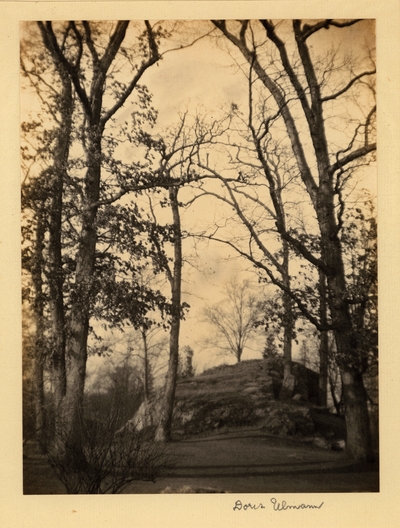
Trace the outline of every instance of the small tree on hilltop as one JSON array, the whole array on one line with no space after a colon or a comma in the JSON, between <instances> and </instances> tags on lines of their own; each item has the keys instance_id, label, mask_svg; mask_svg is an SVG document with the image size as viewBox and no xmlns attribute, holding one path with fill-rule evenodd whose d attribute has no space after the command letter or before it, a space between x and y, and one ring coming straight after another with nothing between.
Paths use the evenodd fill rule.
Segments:
<instances>
[{"instance_id":1,"label":"small tree on hilltop","mask_svg":"<svg viewBox=\"0 0 400 528\"><path fill-rule=\"evenodd\" d=\"M214 347L218 349L225 355L232 355L236 358L237 362L241 361L243 352L250 338L254 336L257 330L256 327L263 315L262 305L251 291L249 282L245 281L241 283L235 278L227 283L225 288L226 294L220 302L205 308L202 313L204 322L206 322L213 327L214 333L212 339L207 339L203 342L209 347Z\"/></svg>"}]
</instances>

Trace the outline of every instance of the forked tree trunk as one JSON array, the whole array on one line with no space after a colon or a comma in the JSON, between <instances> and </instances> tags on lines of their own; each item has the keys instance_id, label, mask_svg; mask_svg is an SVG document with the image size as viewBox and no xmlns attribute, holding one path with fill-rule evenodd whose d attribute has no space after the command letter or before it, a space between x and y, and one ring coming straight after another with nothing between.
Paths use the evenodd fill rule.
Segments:
<instances>
[{"instance_id":1,"label":"forked tree trunk","mask_svg":"<svg viewBox=\"0 0 400 528\"><path fill-rule=\"evenodd\" d=\"M60 406L58 425L59 437L76 449L78 458L80 458L81 421L83 417L83 399L86 375L87 345L91 302L94 294L92 286L92 279L94 270L97 236L95 222L97 214L97 207L87 207L82 216L82 227L76 264L75 281L75 287L71 301L66 352L67 364L67 383L65 395ZM87 151L94 154L89 157L89 168L87 174L87 187L90 193L87 199L89 204L99 201L101 147L100 142L100 135L95 133L93 143Z\"/></svg>"}]
</instances>

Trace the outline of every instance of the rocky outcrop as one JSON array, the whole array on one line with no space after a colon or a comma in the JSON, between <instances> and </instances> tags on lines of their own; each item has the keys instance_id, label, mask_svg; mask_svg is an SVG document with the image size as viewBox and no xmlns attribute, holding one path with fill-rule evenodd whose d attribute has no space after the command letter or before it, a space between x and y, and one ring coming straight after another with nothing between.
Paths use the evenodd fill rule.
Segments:
<instances>
[{"instance_id":1,"label":"rocky outcrop","mask_svg":"<svg viewBox=\"0 0 400 528\"><path fill-rule=\"evenodd\" d=\"M283 365L277 357L272 359L244 361L234 365L223 365L209 370L196 377L183 379L178 382L173 420L172 435L175 439L244 427L256 426L270 434L315 442L316 446L327 449L344 436L333 433L327 424L333 421L319 413L317 419L313 403L318 399L318 374L297 363L293 364L293 379L292 398L283 401L279 398L283 380ZM162 399L161 394L159 399L154 398L143 403L134 417L124 426L135 430L152 429L157 425ZM343 423L339 421L337 425L342 427Z\"/></svg>"},{"instance_id":2,"label":"rocky outcrop","mask_svg":"<svg viewBox=\"0 0 400 528\"><path fill-rule=\"evenodd\" d=\"M259 426L272 434L285 436L314 435L314 425L310 414L309 407L302 405L318 386L318 375L308 374L308 369L294 363L293 373L293 399L287 402L283 402L276 399L281 390L283 378L283 365L275 358L271 360L258 360L246 361L233 365L223 365L209 370L194 378L179 381L177 388L173 430L176 437L201 434L213 431L246 426Z\"/></svg>"}]
</instances>

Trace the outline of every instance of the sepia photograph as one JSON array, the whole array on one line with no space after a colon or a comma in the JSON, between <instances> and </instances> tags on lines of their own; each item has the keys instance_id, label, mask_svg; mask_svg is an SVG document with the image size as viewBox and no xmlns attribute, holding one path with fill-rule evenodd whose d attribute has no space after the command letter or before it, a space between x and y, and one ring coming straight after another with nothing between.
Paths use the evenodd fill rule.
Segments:
<instances>
[{"instance_id":1,"label":"sepia photograph","mask_svg":"<svg viewBox=\"0 0 400 528\"><path fill-rule=\"evenodd\" d=\"M97 19L20 20L20 115L22 322L23 495L130 494L234 494L233 511L270 507L274 510L322 508L323 500L306 498L309 493L376 493L380 491L378 340L376 22L373 18L195 19ZM238 494L303 494L288 500L242 500Z\"/></svg>"}]
</instances>

